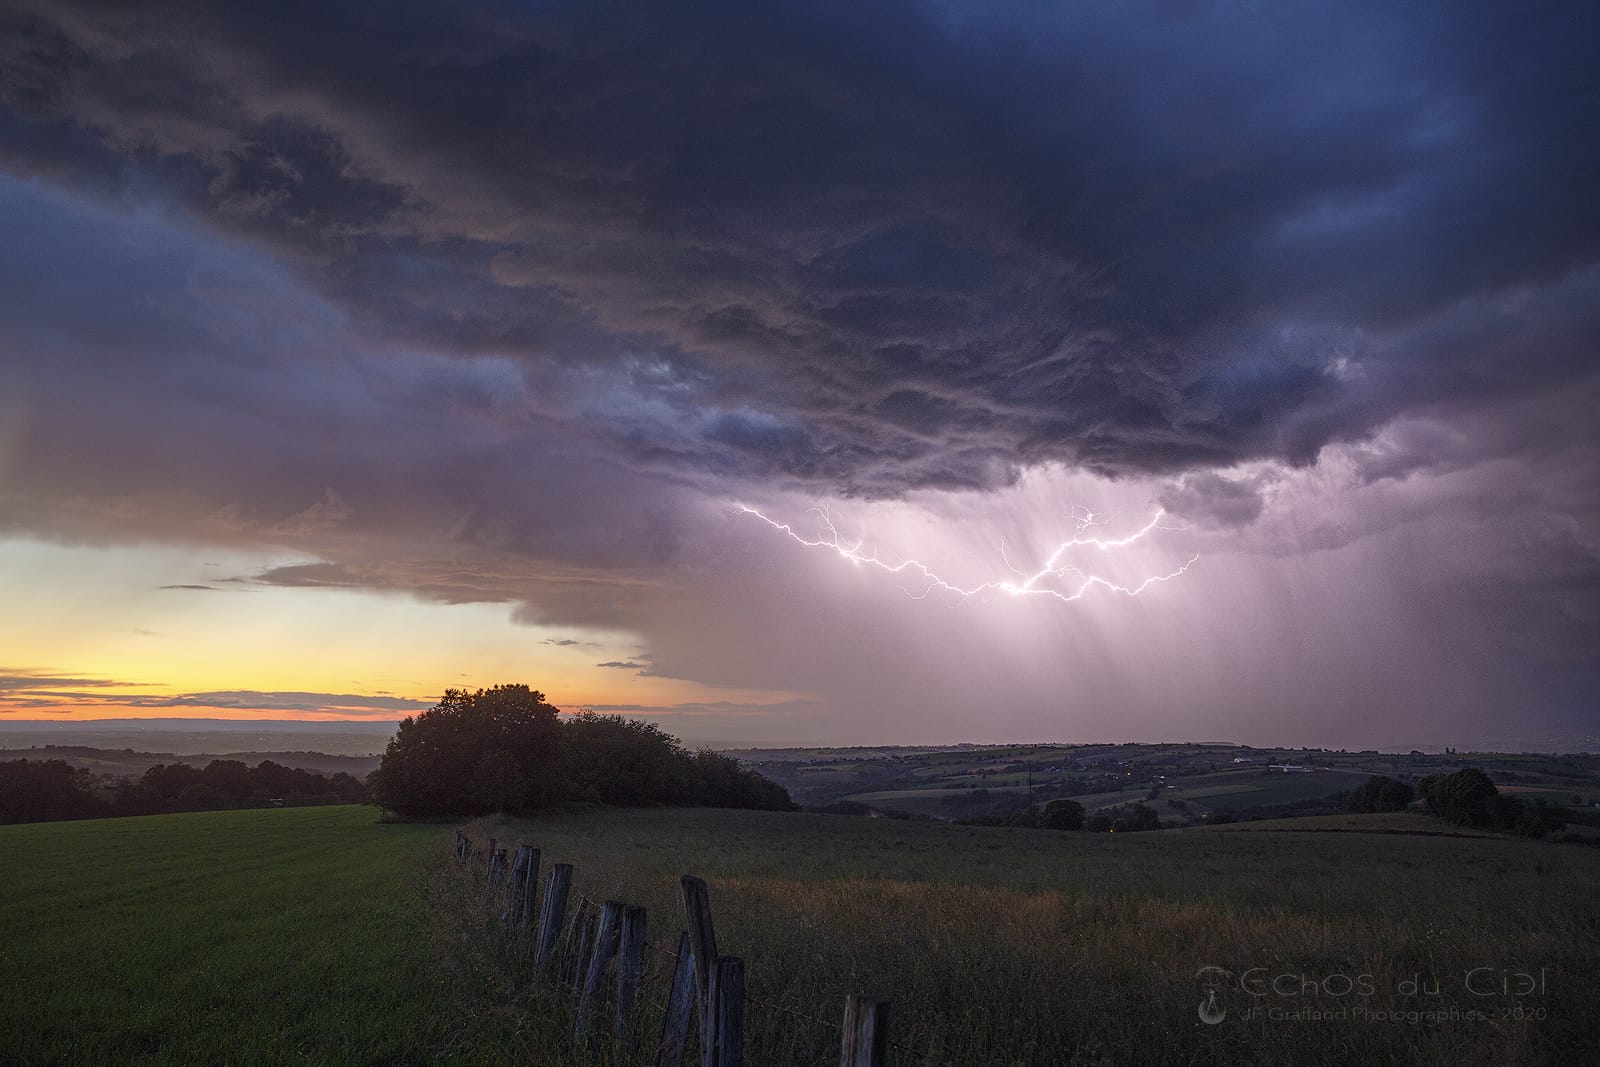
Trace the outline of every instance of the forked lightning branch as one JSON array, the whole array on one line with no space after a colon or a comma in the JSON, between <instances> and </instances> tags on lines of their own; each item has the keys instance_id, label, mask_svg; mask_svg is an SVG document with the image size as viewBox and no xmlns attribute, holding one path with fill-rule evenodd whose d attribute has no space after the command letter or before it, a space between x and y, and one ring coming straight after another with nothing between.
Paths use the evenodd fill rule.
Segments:
<instances>
[{"instance_id":1,"label":"forked lightning branch","mask_svg":"<svg viewBox=\"0 0 1600 1067\"><path fill-rule=\"evenodd\" d=\"M1174 531L1182 528L1163 525L1164 511L1158 511L1144 526L1121 538L1086 536L1085 532L1103 524L1096 514L1085 509L1074 509L1074 536L1060 544L1036 570L1027 573L1010 564L1002 541L999 554L1011 573L968 586L949 581L924 563L912 557L896 562L879 557L876 549L865 550L865 539L849 541L839 533L825 507L807 509L817 519L818 536L811 537L749 505L741 503L734 505L737 510L757 518L804 547L827 550L852 563L875 567L896 575L917 575L924 583L920 590L904 589L912 599L923 599L938 591L968 598L990 593L1019 597L1042 596L1066 602L1077 601L1096 588L1128 596L1137 596L1155 584L1170 581L1185 573L1200 557L1193 554L1175 570L1149 575L1135 584L1115 581L1086 567L1079 552L1110 554L1139 542L1159 531Z\"/></svg>"}]
</instances>

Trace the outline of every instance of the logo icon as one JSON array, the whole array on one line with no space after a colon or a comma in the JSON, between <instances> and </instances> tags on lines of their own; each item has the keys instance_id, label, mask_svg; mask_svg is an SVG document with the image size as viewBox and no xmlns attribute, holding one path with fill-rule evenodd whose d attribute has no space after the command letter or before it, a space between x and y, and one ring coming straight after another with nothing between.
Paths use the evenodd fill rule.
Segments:
<instances>
[{"instance_id":1,"label":"logo icon","mask_svg":"<svg viewBox=\"0 0 1600 1067\"><path fill-rule=\"evenodd\" d=\"M1206 994L1205 999L1198 1006L1197 1013L1201 1021L1209 1025L1219 1025L1226 1017L1226 1010L1219 1002L1217 992L1226 985L1231 973L1222 968L1214 966L1207 966L1198 971L1195 977Z\"/></svg>"}]
</instances>

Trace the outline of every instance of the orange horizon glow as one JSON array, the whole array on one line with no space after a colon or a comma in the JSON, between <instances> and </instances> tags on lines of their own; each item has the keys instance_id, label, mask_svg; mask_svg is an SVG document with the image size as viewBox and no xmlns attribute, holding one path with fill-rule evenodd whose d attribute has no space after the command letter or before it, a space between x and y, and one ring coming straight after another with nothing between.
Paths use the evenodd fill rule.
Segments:
<instances>
[{"instance_id":1,"label":"orange horizon glow","mask_svg":"<svg viewBox=\"0 0 1600 1067\"><path fill-rule=\"evenodd\" d=\"M0 617L0 722L79 723L113 719L206 719L395 724L434 705L446 689L478 689L497 684L529 684L566 713L593 706L621 706L640 718L692 714L705 705L718 705L726 715L759 714L761 707L806 696L784 691L711 685L648 673L637 634L619 630L531 625L517 620L513 602L442 603L389 593L351 589L282 587L237 580L284 562L283 551L209 549L198 559L193 550L164 546L92 547L0 538L0 585L31 610Z\"/></svg>"}]
</instances>

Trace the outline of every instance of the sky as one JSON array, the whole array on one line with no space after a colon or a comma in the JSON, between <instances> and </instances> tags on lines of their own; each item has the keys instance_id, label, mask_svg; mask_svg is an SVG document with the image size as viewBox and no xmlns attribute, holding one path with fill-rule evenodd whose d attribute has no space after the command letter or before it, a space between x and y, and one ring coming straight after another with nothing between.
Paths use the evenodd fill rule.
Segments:
<instances>
[{"instance_id":1,"label":"sky","mask_svg":"<svg viewBox=\"0 0 1600 1067\"><path fill-rule=\"evenodd\" d=\"M446 688L526 682L561 706L640 715L692 740L738 745L1206 740L1335 747L1600 745L1600 521L1600 9L1591 4L921 3L107 4L0 0L0 719L70 721L131 716L386 720L427 709Z\"/></svg>"}]
</instances>

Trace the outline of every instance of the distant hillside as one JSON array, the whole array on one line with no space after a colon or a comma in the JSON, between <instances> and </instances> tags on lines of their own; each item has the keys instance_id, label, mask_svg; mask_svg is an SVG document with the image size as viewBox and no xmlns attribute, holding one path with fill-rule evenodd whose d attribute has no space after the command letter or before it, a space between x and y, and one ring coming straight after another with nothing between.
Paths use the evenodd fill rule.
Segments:
<instances>
[{"instance_id":1,"label":"distant hillside","mask_svg":"<svg viewBox=\"0 0 1600 1067\"><path fill-rule=\"evenodd\" d=\"M0 748L17 749L33 746L65 746L179 755L191 760L212 753L251 753L274 757L280 753L305 752L344 756L379 756L396 730L397 722L193 719L123 719L46 721L0 720Z\"/></svg>"}]
</instances>

